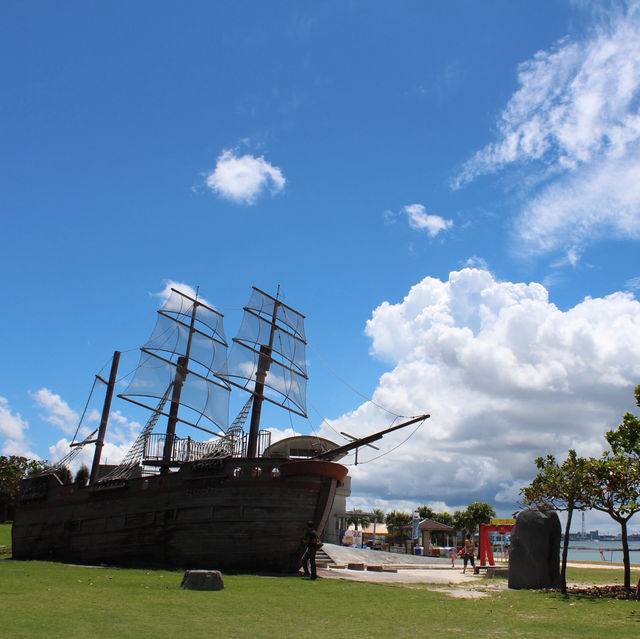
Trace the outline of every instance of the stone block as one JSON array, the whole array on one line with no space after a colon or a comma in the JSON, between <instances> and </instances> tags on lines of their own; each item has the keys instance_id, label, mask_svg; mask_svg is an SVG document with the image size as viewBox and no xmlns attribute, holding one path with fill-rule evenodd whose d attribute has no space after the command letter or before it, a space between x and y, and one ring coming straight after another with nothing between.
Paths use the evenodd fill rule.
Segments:
<instances>
[{"instance_id":1,"label":"stone block","mask_svg":"<svg viewBox=\"0 0 640 639\"><path fill-rule=\"evenodd\" d=\"M509 571L507 566L488 566L487 569L486 575L488 578L499 577L508 577Z\"/></svg>"},{"instance_id":2,"label":"stone block","mask_svg":"<svg viewBox=\"0 0 640 639\"><path fill-rule=\"evenodd\" d=\"M515 589L538 589L559 588L561 583L559 565L561 526L557 514L553 511L544 511L533 508L521 511L517 516L516 523L511 536L511 541L508 586Z\"/></svg>"},{"instance_id":3,"label":"stone block","mask_svg":"<svg viewBox=\"0 0 640 639\"><path fill-rule=\"evenodd\" d=\"M348 563L348 569L353 570L359 570L364 571L365 569L365 564L363 563Z\"/></svg>"},{"instance_id":4,"label":"stone block","mask_svg":"<svg viewBox=\"0 0 640 639\"><path fill-rule=\"evenodd\" d=\"M200 590L215 591L224 589L224 585L221 573L215 570L187 570L184 575L181 585L182 588L196 590Z\"/></svg>"}]
</instances>

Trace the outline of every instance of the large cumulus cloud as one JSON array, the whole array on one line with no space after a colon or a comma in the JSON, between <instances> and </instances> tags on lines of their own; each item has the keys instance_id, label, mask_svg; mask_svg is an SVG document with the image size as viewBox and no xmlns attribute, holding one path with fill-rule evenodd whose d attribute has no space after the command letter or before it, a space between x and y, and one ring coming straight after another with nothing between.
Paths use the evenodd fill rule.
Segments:
<instances>
[{"instance_id":1,"label":"large cumulus cloud","mask_svg":"<svg viewBox=\"0 0 640 639\"><path fill-rule=\"evenodd\" d=\"M376 403L404 416L430 412L431 418L392 454L373 459L380 452L362 448L358 458L371 461L352 468L354 499L373 508L382 499L394 504L406 500L416 503L444 502L453 508L477 499L489 501L505 511L514 507L519 487L533 478L535 456L552 453L561 457L573 446L581 454L600 454L604 431L618 424L623 413L633 408L632 388L640 382L640 304L631 294L615 293L603 298L588 298L571 309L561 310L551 302L542 284L499 282L486 270L469 268L451 273L447 282L428 276L414 286L400 303L382 302L366 325L373 355L387 361L393 368L381 378L372 403L366 404L331 424L337 430L361 435L389 424L393 418L377 407ZM411 428L383 439L382 452L398 445L411 434Z\"/></svg>"}]
</instances>

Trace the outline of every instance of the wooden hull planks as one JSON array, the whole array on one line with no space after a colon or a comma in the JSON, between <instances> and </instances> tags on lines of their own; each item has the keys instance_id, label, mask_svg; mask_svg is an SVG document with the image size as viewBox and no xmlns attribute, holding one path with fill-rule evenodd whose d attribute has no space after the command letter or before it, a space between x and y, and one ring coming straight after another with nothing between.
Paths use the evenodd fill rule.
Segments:
<instances>
[{"instance_id":1,"label":"wooden hull planks","mask_svg":"<svg viewBox=\"0 0 640 639\"><path fill-rule=\"evenodd\" d=\"M18 559L40 559L86 564L104 564L187 569L212 569L226 571L258 571L291 572L296 570L302 550L301 541L309 519L322 531L332 506L336 488L346 477L347 469L338 463L312 460L226 458L187 463L176 473L109 482L89 487L62 485L55 474L24 480L21 502L16 511L12 535L13 558Z\"/></svg>"}]
</instances>

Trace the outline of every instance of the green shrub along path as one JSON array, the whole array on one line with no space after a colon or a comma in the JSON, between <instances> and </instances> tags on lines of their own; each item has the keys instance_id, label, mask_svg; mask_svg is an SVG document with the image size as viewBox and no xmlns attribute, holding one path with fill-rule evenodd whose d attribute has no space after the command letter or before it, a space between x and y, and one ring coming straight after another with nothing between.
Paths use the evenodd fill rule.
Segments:
<instances>
[{"instance_id":1,"label":"green shrub along path","mask_svg":"<svg viewBox=\"0 0 640 639\"><path fill-rule=\"evenodd\" d=\"M309 581L294 577L265 577L250 575L224 575L225 589L216 593L181 590L182 572L74 566L48 562L17 562L0 555L0 635L14 639L39 637L71 639L77 637L159 638L199 637L246 638L328 637L413 639L426 633L440 637L609 637L640 637L640 602L593 598L555 593L493 589L482 599L461 599L448 596L446 587L434 592L428 584L377 584L328 579ZM621 571L572 569L571 580L611 584ZM497 585L499 580L483 580L477 587ZM0 526L0 545L6 540L6 526Z\"/></svg>"}]
</instances>

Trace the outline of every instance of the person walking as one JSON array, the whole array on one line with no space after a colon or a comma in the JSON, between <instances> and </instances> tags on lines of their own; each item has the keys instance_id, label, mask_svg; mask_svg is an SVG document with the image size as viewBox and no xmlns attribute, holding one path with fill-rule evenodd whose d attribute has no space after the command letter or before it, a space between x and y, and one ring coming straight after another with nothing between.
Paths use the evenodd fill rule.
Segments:
<instances>
[{"instance_id":1,"label":"person walking","mask_svg":"<svg viewBox=\"0 0 640 639\"><path fill-rule=\"evenodd\" d=\"M470 561L472 567L475 572L475 561L474 557L475 551L475 543L471 539L470 534L467 534L464 543L464 553L463 557L464 565L463 569L462 574L465 574L468 561Z\"/></svg>"},{"instance_id":2,"label":"person walking","mask_svg":"<svg viewBox=\"0 0 640 639\"><path fill-rule=\"evenodd\" d=\"M309 577L314 580L317 579L316 560L316 553L319 546L319 539L313 523L314 522L310 521L307 524L307 530L302 540L306 547L302 559L303 577Z\"/></svg>"}]
</instances>

